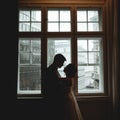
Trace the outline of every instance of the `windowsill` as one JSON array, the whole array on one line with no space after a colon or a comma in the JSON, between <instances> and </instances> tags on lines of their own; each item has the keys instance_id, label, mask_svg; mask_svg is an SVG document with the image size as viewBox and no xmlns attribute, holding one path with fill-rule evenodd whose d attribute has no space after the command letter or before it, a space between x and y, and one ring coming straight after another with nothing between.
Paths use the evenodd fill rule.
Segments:
<instances>
[{"instance_id":1,"label":"windowsill","mask_svg":"<svg viewBox=\"0 0 120 120\"><path fill-rule=\"evenodd\" d=\"M44 97L38 96L40 97L35 96L37 97L34 97L30 96L32 97L28 96L21 96L16 98L19 100L22 99L32 99L30 100L34 99L32 100L39 99L44 99Z\"/></svg>"},{"instance_id":2,"label":"windowsill","mask_svg":"<svg viewBox=\"0 0 120 120\"><path fill-rule=\"evenodd\" d=\"M77 101L101 101L104 100L102 101L107 100L111 100L111 97L109 96L82 96L78 95L80 96L76 96Z\"/></svg>"},{"instance_id":3,"label":"windowsill","mask_svg":"<svg viewBox=\"0 0 120 120\"><path fill-rule=\"evenodd\" d=\"M79 96L76 96L77 101L99 101L110 100L111 102L111 97L110 96L106 96L102 95L101 96L95 95L85 95L87 96L83 95L85 96L81 95L77 95ZM18 97L17 95L17 100L44 100L44 97L39 95L26 95L28 96L23 95L19 95Z\"/></svg>"}]
</instances>

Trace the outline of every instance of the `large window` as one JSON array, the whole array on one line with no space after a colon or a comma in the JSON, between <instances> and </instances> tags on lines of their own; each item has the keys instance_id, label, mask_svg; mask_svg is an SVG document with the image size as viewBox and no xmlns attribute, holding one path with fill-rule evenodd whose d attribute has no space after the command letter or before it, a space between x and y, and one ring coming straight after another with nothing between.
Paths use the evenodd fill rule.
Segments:
<instances>
[{"instance_id":1,"label":"large window","mask_svg":"<svg viewBox=\"0 0 120 120\"><path fill-rule=\"evenodd\" d=\"M104 58L105 50L104 46L105 42L105 37L103 25L103 17L102 7L94 8L86 8L88 7L82 8L74 6L70 7L49 7L43 6L44 9L40 9L37 6L37 9L33 8L28 9L23 9L23 8L19 10L19 25L18 29L19 33L18 56L18 75L17 86L18 94L38 94L42 95L42 73L44 72L44 68L48 67L52 63L55 54L60 53L65 56L67 60L63 67L59 71L61 76L65 76L63 70L66 65L70 63L74 63L77 67L77 77L75 77L74 88L75 92L78 95L82 93L82 95L89 94L105 94L105 70L104 66L105 56Z\"/></svg>"},{"instance_id":2,"label":"large window","mask_svg":"<svg viewBox=\"0 0 120 120\"><path fill-rule=\"evenodd\" d=\"M66 31L67 32L71 31L71 17L70 10L68 9L62 8L64 9L49 9L48 12L48 32L65 32Z\"/></svg>"}]
</instances>

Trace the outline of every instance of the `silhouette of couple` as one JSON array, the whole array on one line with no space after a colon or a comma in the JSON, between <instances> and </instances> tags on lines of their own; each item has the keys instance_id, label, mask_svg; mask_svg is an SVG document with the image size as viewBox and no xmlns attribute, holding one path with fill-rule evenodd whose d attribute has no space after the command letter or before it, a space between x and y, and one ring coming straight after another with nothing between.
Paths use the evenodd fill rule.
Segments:
<instances>
[{"instance_id":1,"label":"silhouette of couple","mask_svg":"<svg viewBox=\"0 0 120 120\"><path fill-rule=\"evenodd\" d=\"M45 73L44 86L44 92L45 98L47 102L47 108L48 114L46 115L48 119L46 120L83 120L78 104L75 97L74 93L72 89L72 87L74 80L75 75L77 71L77 68L72 64L71 63L67 65L64 69L64 74L65 72L66 77L61 77L58 71L58 68L61 68L66 60L66 58L61 54L56 54L54 58L53 62L47 69Z\"/></svg>"}]
</instances>

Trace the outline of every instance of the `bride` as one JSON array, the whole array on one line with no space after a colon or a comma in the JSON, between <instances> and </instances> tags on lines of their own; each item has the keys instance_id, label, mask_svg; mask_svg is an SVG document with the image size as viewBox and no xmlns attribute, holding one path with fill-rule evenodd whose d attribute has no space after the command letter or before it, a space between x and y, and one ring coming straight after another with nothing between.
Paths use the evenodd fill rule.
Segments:
<instances>
[{"instance_id":1,"label":"bride","mask_svg":"<svg viewBox=\"0 0 120 120\"><path fill-rule=\"evenodd\" d=\"M63 101L64 99L64 111L63 109L64 113L64 117L63 120L83 120L83 118L80 110L76 99L74 93L72 89L72 87L74 80L75 75L77 71L77 68L72 64L68 64L64 69L65 75L66 73L66 78L62 78L64 79L61 78L61 83L62 89L61 88L63 95L64 93L63 97L64 95Z\"/></svg>"}]
</instances>

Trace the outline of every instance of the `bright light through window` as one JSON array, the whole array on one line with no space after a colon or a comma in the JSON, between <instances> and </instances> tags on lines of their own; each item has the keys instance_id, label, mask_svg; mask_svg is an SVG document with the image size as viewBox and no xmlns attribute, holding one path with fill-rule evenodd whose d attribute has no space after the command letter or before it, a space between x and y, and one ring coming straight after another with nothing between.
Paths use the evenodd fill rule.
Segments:
<instances>
[{"instance_id":1,"label":"bright light through window","mask_svg":"<svg viewBox=\"0 0 120 120\"><path fill-rule=\"evenodd\" d=\"M52 9L48 10L48 32L70 32L71 30L71 17L70 10L67 9L63 10L65 9L55 10L57 9L53 10L55 9Z\"/></svg>"},{"instance_id":2,"label":"bright light through window","mask_svg":"<svg viewBox=\"0 0 120 120\"><path fill-rule=\"evenodd\" d=\"M103 83L103 55L102 50L103 52L102 42L101 38L78 38L77 43L77 53L78 61L78 93L102 93L104 91L103 86L104 86Z\"/></svg>"},{"instance_id":3,"label":"bright light through window","mask_svg":"<svg viewBox=\"0 0 120 120\"><path fill-rule=\"evenodd\" d=\"M18 91L16 91L20 94L29 94L34 93L32 94L41 93L41 43L40 39L34 38L29 39L27 38L20 38L19 41L19 52L18 56L19 60L18 67Z\"/></svg>"}]
</instances>

